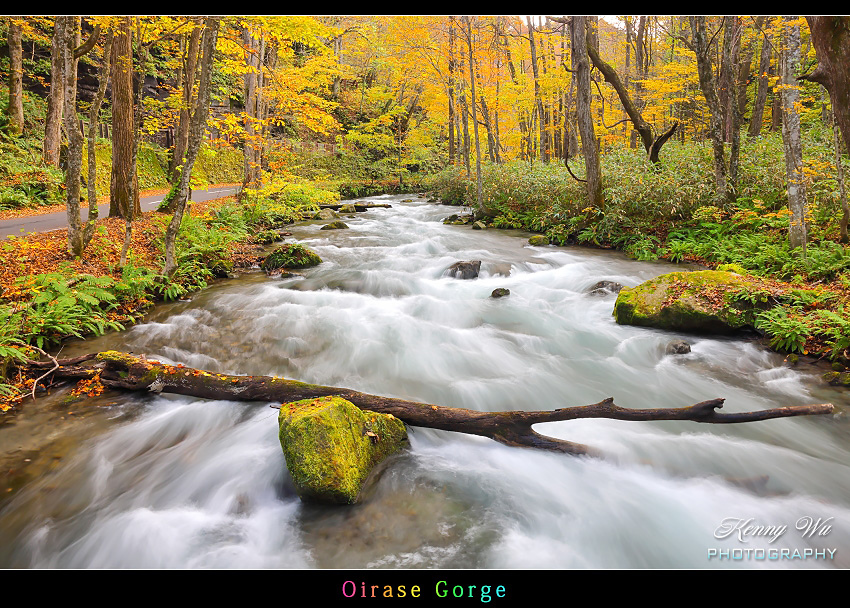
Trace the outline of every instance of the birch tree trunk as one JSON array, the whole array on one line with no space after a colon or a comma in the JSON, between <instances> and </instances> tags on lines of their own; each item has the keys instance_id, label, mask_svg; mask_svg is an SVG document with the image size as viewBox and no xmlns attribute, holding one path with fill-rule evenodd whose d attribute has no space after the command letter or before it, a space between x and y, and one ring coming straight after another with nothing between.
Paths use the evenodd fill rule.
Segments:
<instances>
[{"instance_id":1,"label":"birch tree trunk","mask_svg":"<svg viewBox=\"0 0 850 608\"><path fill-rule=\"evenodd\" d=\"M787 180L788 203L791 214L789 229L789 240L792 248L803 247L804 257L807 238L807 230L805 214L806 193L802 170L802 145L800 127L800 119L797 107L799 103L799 88L796 82L796 77L800 62L800 26L789 24L795 17L784 17L785 22L782 32L781 65L781 86L782 128Z\"/></svg>"}]
</instances>

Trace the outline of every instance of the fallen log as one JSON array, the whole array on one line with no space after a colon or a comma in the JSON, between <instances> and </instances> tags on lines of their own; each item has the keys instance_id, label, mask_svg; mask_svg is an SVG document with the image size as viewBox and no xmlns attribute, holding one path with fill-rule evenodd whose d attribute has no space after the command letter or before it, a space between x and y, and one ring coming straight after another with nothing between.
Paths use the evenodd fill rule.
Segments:
<instances>
[{"instance_id":1,"label":"fallen log","mask_svg":"<svg viewBox=\"0 0 850 608\"><path fill-rule=\"evenodd\" d=\"M392 204L382 203L371 203L367 204L353 203L322 203L317 206L321 209L330 209L335 211L346 205L351 205L355 208L356 212L364 212L370 209L377 208L391 208Z\"/></svg>"},{"instance_id":2,"label":"fallen log","mask_svg":"<svg viewBox=\"0 0 850 608\"><path fill-rule=\"evenodd\" d=\"M312 384L270 376L235 376L163 363L140 356L116 351L106 351L63 360L30 363L26 366L34 371L53 368L50 372L57 379L98 379L105 387L113 389L178 394L209 399L287 403L316 397L339 396L363 410L392 415L409 425L483 436L508 446L536 448L574 455L602 456L597 450L585 445L542 435L532 429L533 424L589 418L605 418L630 421L681 420L716 424L752 422L784 417L829 414L833 412L833 404L818 404L783 407L751 412L725 413L717 411L724 405L724 399L718 398L679 408L633 409L616 406L612 397L591 405L561 408L550 411L521 411L487 412L441 406L364 393L345 388ZM92 366L79 365L95 361Z\"/></svg>"}]
</instances>

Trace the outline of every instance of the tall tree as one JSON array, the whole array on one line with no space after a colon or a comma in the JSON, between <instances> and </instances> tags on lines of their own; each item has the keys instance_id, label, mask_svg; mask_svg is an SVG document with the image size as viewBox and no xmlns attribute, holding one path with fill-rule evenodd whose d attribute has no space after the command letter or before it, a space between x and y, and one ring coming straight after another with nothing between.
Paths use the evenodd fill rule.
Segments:
<instances>
[{"instance_id":1,"label":"tall tree","mask_svg":"<svg viewBox=\"0 0 850 608\"><path fill-rule=\"evenodd\" d=\"M590 66L587 49L586 29L586 19L582 16L573 16L571 20L571 45L576 84L577 114L582 150L585 159L586 175L586 188L588 204L603 208L601 164L600 163L598 142L595 134L591 111Z\"/></svg>"},{"instance_id":2,"label":"tall tree","mask_svg":"<svg viewBox=\"0 0 850 608\"><path fill-rule=\"evenodd\" d=\"M64 73L65 64L64 59L64 46L66 42L65 31L66 19L57 16L54 23L54 28L51 40L51 59L50 86L48 98L47 113L45 121L45 133L43 147L43 159L46 164L58 167L60 154L62 109L63 105Z\"/></svg>"},{"instance_id":3,"label":"tall tree","mask_svg":"<svg viewBox=\"0 0 850 608\"><path fill-rule=\"evenodd\" d=\"M696 55L700 87L706 100L710 113L709 134L712 144L715 178L716 200L721 206L734 198L734 191L730 187L725 159L723 135L723 112L717 90L716 79L713 71L710 45L711 41L708 36L705 16L692 16L690 19L693 49Z\"/></svg>"},{"instance_id":4,"label":"tall tree","mask_svg":"<svg viewBox=\"0 0 850 608\"><path fill-rule=\"evenodd\" d=\"M850 59L850 16L806 16L811 33L813 45L816 51L818 63L817 68L811 73L801 78L822 84L829 92L836 121L840 128L846 148L850 149Z\"/></svg>"},{"instance_id":5,"label":"tall tree","mask_svg":"<svg viewBox=\"0 0 850 608\"><path fill-rule=\"evenodd\" d=\"M109 217L135 218L136 213L134 202L134 154L135 138L133 84L132 31L131 17L124 16L119 19L113 43L112 70L112 161Z\"/></svg>"},{"instance_id":6,"label":"tall tree","mask_svg":"<svg viewBox=\"0 0 850 608\"><path fill-rule=\"evenodd\" d=\"M7 130L9 134L18 135L23 132L24 124L22 83L23 68L22 53L22 37L20 25L17 21L18 17L8 17L8 42L10 62L9 77L9 94L8 113L9 125Z\"/></svg>"},{"instance_id":7,"label":"tall tree","mask_svg":"<svg viewBox=\"0 0 850 608\"><path fill-rule=\"evenodd\" d=\"M468 51L469 73L472 99L470 105L472 109L472 119L474 132L476 155L476 205L479 213L483 214L484 210L482 204L482 187L481 164L481 158L477 112L476 89L474 61L473 49L474 43L472 28L472 20L469 16L465 16L466 26L467 24L466 37Z\"/></svg>"},{"instance_id":8,"label":"tall tree","mask_svg":"<svg viewBox=\"0 0 850 608\"><path fill-rule=\"evenodd\" d=\"M63 64L63 110L65 131L68 138L68 150L65 177L66 201L68 224L68 251L74 256L81 256L87 243L81 221L80 206L80 180L82 164L83 135L77 117L76 104L78 59L94 47L100 34L100 27L95 28L86 44L78 46L81 25L79 16L57 16L57 21L62 20L61 30L64 34L60 54ZM95 174L90 173L92 182ZM97 205L96 200L90 207Z\"/></svg>"},{"instance_id":9,"label":"tall tree","mask_svg":"<svg viewBox=\"0 0 850 608\"><path fill-rule=\"evenodd\" d=\"M749 137L757 137L761 133L764 111L769 85L769 74L772 46L767 34L763 32L761 38L761 47L758 74L758 86L748 130ZM766 19L762 19L762 24L766 23Z\"/></svg>"},{"instance_id":10,"label":"tall tree","mask_svg":"<svg viewBox=\"0 0 850 608\"><path fill-rule=\"evenodd\" d=\"M188 144L189 122L189 117L193 99L193 93L196 77L201 28L196 19L192 19L193 27L190 33L185 55L181 58L182 64L180 71L182 83L182 104L180 110L172 155L169 165L169 175L172 183L176 183L179 177L178 169L182 164ZM173 208L167 208L168 213L173 212Z\"/></svg>"},{"instance_id":11,"label":"tall tree","mask_svg":"<svg viewBox=\"0 0 850 608\"><path fill-rule=\"evenodd\" d=\"M804 256L807 238L807 228L805 215L806 199L806 192L802 167L802 147L799 112L797 108L799 103L799 88L796 82L800 63L800 26L794 23L795 17L785 17L782 35L780 76L781 80L782 127L786 169L788 202L791 213L789 229L789 240L792 248L803 247Z\"/></svg>"},{"instance_id":12,"label":"tall tree","mask_svg":"<svg viewBox=\"0 0 850 608\"><path fill-rule=\"evenodd\" d=\"M186 156L178 186L175 212L166 230L165 239L165 248L166 256L163 274L170 277L177 268L176 255L176 242L188 198L190 176L206 130L211 94L212 64L220 23L220 17L206 17L202 41L202 53L197 98L193 108L190 126L190 133Z\"/></svg>"},{"instance_id":13,"label":"tall tree","mask_svg":"<svg viewBox=\"0 0 850 608\"><path fill-rule=\"evenodd\" d=\"M89 129L87 137L87 173L88 177L87 184L88 214L82 237L82 247L86 248L94 234L95 223L99 213L97 202L96 171L96 138L100 121L100 113L106 90L110 72L113 31L110 27L107 32L103 53L102 63L98 73L98 89L89 109Z\"/></svg>"}]
</instances>

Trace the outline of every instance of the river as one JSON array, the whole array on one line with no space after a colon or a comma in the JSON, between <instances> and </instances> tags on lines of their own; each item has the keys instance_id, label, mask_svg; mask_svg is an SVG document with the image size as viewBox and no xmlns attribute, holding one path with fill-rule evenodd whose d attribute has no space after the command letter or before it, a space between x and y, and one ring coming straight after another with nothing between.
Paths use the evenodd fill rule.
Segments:
<instances>
[{"instance_id":1,"label":"river","mask_svg":"<svg viewBox=\"0 0 850 608\"><path fill-rule=\"evenodd\" d=\"M850 567L850 442L846 394L819 381L822 369L804 362L794 368L750 339L704 337L617 325L611 314L615 296L589 296L587 288L603 278L630 286L675 269L669 263L632 261L619 253L581 248L528 246L529 233L442 225L441 219L456 210L407 195L371 197L394 205L345 218L350 230L319 231L323 221L292 226L293 238L316 250L325 262L295 278L269 278L258 272L223 281L185 301L157 306L142 323L127 331L65 346L62 357L112 348L224 373L279 376L437 404L483 410L546 409L595 403L610 395L622 407L679 407L722 396L730 412L812 403L834 402L838 415L729 425L589 419L537 425L539 432L601 449L604 458L580 458L504 446L483 438L419 428L410 429L410 450L392 459L365 489L362 502L349 508L303 504L294 493L277 436L276 411L266 403L207 401L179 396L106 394L81 402L66 402L67 389L30 403L0 430L4 467L16 470L0 506L0 568L813 568ZM445 269L459 260L483 260L480 278L464 281L443 276ZM665 346L676 338L692 343L691 354L666 355ZM489 298L496 287L511 289L508 297Z\"/></svg>"}]
</instances>

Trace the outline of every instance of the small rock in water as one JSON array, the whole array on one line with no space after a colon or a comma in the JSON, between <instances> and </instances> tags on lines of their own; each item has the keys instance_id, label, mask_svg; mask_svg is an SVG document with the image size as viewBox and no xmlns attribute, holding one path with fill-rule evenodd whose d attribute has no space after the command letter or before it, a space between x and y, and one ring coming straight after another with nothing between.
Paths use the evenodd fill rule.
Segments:
<instances>
[{"instance_id":1,"label":"small rock in water","mask_svg":"<svg viewBox=\"0 0 850 608\"><path fill-rule=\"evenodd\" d=\"M446 274L454 278L465 279L473 279L477 277L480 271L481 262L479 259L474 261L465 261L457 262L447 269Z\"/></svg>"},{"instance_id":2,"label":"small rock in water","mask_svg":"<svg viewBox=\"0 0 850 608\"><path fill-rule=\"evenodd\" d=\"M472 228L478 230L486 229L486 225L481 221L477 221L473 223Z\"/></svg>"},{"instance_id":3,"label":"small rock in water","mask_svg":"<svg viewBox=\"0 0 850 608\"><path fill-rule=\"evenodd\" d=\"M510 295L510 290L506 288L495 288L491 294L490 298L499 298Z\"/></svg>"},{"instance_id":4,"label":"small rock in water","mask_svg":"<svg viewBox=\"0 0 850 608\"><path fill-rule=\"evenodd\" d=\"M602 296L619 292L624 287L620 284L613 281L602 280L593 285L588 291L588 294L592 296Z\"/></svg>"},{"instance_id":5,"label":"small rock in water","mask_svg":"<svg viewBox=\"0 0 850 608\"><path fill-rule=\"evenodd\" d=\"M682 340L677 341L673 341L667 344L665 351L665 354L686 354L691 352L691 348L690 344Z\"/></svg>"},{"instance_id":6,"label":"small rock in water","mask_svg":"<svg viewBox=\"0 0 850 608\"><path fill-rule=\"evenodd\" d=\"M546 236L542 235L534 235L527 240L530 245L536 246L549 245L549 240Z\"/></svg>"},{"instance_id":7,"label":"small rock in water","mask_svg":"<svg viewBox=\"0 0 850 608\"><path fill-rule=\"evenodd\" d=\"M328 223L320 229L322 230L348 229L350 227L342 221L338 220Z\"/></svg>"}]
</instances>

